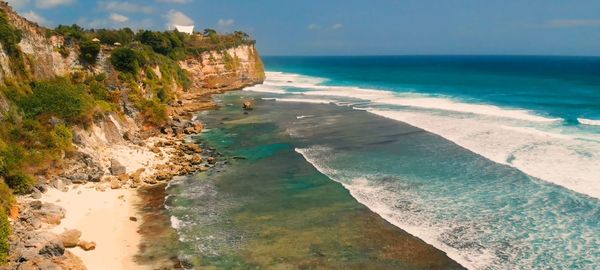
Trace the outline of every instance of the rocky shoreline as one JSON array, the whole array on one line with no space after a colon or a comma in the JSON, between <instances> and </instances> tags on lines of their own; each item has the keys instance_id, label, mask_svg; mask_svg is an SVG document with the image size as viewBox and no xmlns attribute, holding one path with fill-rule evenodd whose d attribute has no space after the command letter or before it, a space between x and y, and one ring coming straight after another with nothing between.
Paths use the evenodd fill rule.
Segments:
<instances>
[{"instance_id":1,"label":"rocky shoreline","mask_svg":"<svg viewBox=\"0 0 600 270\"><path fill-rule=\"evenodd\" d=\"M78 228L71 228L61 233L54 233L53 229L70 213L56 203L44 202L45 193L52 189L67 193L75 192L80 194L82 189L92 189L96 192L124 189L136 191L141 188L146 188L167 183L177 176L205 172L216 165L221 155L213 148L203 148L191 138L203 131L203 124L198 121L185 119L180 116L174 116L168 125L161 127L159 133L144 139L135 138L126 132L123 136L129 145L119 145L114 147L127 147L132 159L141 153L153 156L142 168L129 167L113 157L103 157L110 160L109 165L96 162L97 158L80 150L66 158L65 170L55 177L38 184L31 195L18 197L18 206L12 215L13 233L10 240L11 248L8 265L0 269L87 269L84 262L72 253L71 249L80 249L90 252L96 248L96 239L82 237ZM128 222L137 222L139 217L130 216ZM186 109L184 115L192 115ZM205 109L212 106L204 104Z\"/></svg>"}]
</instances>

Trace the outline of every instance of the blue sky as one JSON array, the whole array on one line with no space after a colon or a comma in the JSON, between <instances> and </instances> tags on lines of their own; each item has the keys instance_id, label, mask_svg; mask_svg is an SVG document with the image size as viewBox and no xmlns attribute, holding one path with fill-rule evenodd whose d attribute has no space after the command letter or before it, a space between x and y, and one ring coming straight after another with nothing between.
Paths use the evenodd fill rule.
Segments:
<instances>
[{"instance_id":1,"label":"blue sky","mask_svg":"<svg viewBox=\"0 0 600 270\"><path fill-rule=\"evenodd\" d=\"M487 54L600 55L600 0L561 1L557 0L450 0L445 1L421 0L187 0L104 0L100 1L84 0L8 0L22 15L48 26L77 23L86 27L122 27L164 29L171 23L196 24L198 28L213 28L223 31L241 30L249 33L258 40L259 48L263 55L349 55L424 54Z\"/></svg>"}]
</instances>

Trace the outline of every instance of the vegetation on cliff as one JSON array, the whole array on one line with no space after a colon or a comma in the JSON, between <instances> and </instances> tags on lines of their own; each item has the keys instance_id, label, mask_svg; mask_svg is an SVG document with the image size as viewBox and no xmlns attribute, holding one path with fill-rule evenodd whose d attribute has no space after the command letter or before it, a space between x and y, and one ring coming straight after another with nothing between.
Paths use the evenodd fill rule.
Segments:
<instances>
[{"instance_id":1,"label":"vegetation on cliff","mask_svg":"<svg viewBox=\"0 0 600 270\"><path fill-rule=\"evenodd\" d=\"M1 76L5 80L0 83L0 163L0 264L4 261L8 250L7 240L10 229L6 216L15 201L13 194L25 194L35 190L36 180L49 174L60 164L62 159L72 151L73 131L75 127L87 128L97 119L102 118L109 112L138 115L146 124L161 125L168 121L169 104L177 100L176 91L189 89L193 83L189 74L179 66L179 61L209 51L221 51L241 45L255 44L246 33L240 32L229 34L220 34L208 28L203 34L189 35L173 31L162 32L152 31L140 31L136 33L128 28L113 30L105 29L87 30L77 25L59 26L52 30L42 29L47 36L61 36L65 42L55 46L54 50L66 58L74 52L78 52L81 67L70 71L68 76L48 79L37 79L33 72L40 63L35 63L19 47L22 37L22 30L11 24L12 14L0 9L0 42L3 52L9 57L12 76ZM235 57L227 54L224 60L229 68L234 68L239 64ZM100 56L109 56L108 62L112 68L106 68L106 58Z\"/></svg>"}]
</instances>

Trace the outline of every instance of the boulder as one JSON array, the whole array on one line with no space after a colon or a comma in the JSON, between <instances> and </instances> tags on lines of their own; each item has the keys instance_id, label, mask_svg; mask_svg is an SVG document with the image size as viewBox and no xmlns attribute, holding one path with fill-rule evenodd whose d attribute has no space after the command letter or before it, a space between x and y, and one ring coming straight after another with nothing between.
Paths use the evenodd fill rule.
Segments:
<instances>
[{"instance_id":1,"label":"boulder","mask_svg":"<svg viewBox=\"0 0 600 270\"><path fill-rule=\"evenodd\" d=\"M145 168L141 168L131 174L130 179L131 179L133 183L137 183L141 182L141 176L144 171L145 173Z\"/></svg>"},{"instance_id":2,"label":"boulder","mask_svg":"<svg viewBox=\"0 0 600 270\"><path fill-rule=\"evenodd\" d=\"M253 106L252 102L247 100L248 101L245 101L243 102L243 106L242 106L244 110L253 110Z\"/></svg>"},{"instance_id":3,"label":"boulder","mask_svg":"<svg viewBox=\"0 0 600 270\"><path fill-rule=\"evenodd\" d=\"M208 157L207 162L212 165L216 164L216 158L212 157Z\"/></svg>"},{"instance_id":4,"label":"boulder","mask_svg":"<svg viewBox=\"0 0 600 270\"><path fill-rule=\"evenodd\" d=\"M198 165L202 163L203 161L202 157L196 155L194 156L190 159L190 163L193 165Z\"/></svg>"},{"instance_id":5,"label":"boulder","mask_svg":"<svg viewBox=\"0 0 600 270\"><path fill-rule=\"evenodd\" d=\"M68 230L59 235L60 240L61 240L64 247L66 248L70 248L75 247L78 245L80 236L81 236L81 232L79 230L71 229L73 230Z\"/></svg>"},{"instance_id":6,"label":"boulder","mask_svg":"<svg viewBox=\"0 0 600 270\"><path fill-rule=\"evenodd\" d=\"M96 243L92 241L92 242L83 241L83 240L79 242L78 245L80 248L86 251L94 250L96 247Z\"/></svg>"},{"instance_id":7,"label":"boulder","mask_svg":"<svg viewBox=\"0 0 600 270\"><path fill-rule=\"evenodd\" d=\"M83 184L87 182L89 178L88 174L87 174L83 172L79 172L71 174L65 177L72 181L72 183L77 184Z\"/></svg>"},{"instance_id":8,"label":"boulder","mask_svg":"<svg viewBox=\"0 0 600 270\"><path fill-rule=\"evenodd\" d=\"M126 172L126 167L122 165L115 159L111 159L111 163L110 170L111 174L115 175L119 175L127 173Z\"/></svg>"},{"instance_id":9,"label":"boulder","mask_svg":"<svg viewBox=\"0 0 600 270\"><path fill-rule=\"evenodd\" d=\"M63 245L60 241L49 241L39 250L39 254L46 257L54 257L61 256L65 253L65 249Z\"/></svg>"},{"instance_id":10,"label":"boulder","mask_svg":"<svg viewBox=\"0 0 600 270\"><path fill-rule=\"evenodd\" d=\"M110 183L111 190L112 189L117 189L121 188L122 184L120 180L116 178L113 178Z\"/></svg>"}]
</instances>

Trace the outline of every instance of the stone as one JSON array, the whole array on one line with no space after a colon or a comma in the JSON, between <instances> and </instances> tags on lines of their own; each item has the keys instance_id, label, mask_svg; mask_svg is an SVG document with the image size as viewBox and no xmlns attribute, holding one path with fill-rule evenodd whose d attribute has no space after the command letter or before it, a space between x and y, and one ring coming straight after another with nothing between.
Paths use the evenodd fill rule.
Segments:
<instances>
[{"instance_id":1,"label":"stone","mask_svg":"<svg viewBox=\"0 0 600 270\"><path fill-rule=\"evenodd\" d=\"M135 222L137 222L137 218L132 216L128 218L130 219L128 220Z\"/></svg>"},{"instance_id":2,"label":"stone","mask_svg":"<svg viewBox=\"0 0 600 270\"><path fill-rule=\"evenodd\" d=\"M202 163L203 161L202 157L196 155L191 158L190 163L193 165L198 165Z\"/></svg>"},{"instance_id":3,"label":"stone","mask_svg":"<svg viewBox=\"0 0 600 270\"><path fill-rule=\"evenodd\" d=\"M79 242L78 245L80 248L86 251L94 250L96 247L96 243L92 241L92 242L83 241L83 240Z\"/></svg>"},{"instance_id":4,"label":"stone","mask_svg":"<svg viewBox=\"0 0 600 270\"><path fill-rule=\"evenodd\" d=\"M82 233L78 230L72 229L73 230L68 230L59 235L60 240L61 240L63 245L65 248L69 248L76 247L79 242L79 239Z\"/></svg>"},{"instance_id":5,"label":"stone","mask_svg":"<svg viewBox=\"0 0 600 270\"><path fill-rule=\"evenodd\" d=\"M62 270L62 267L61 267L55 263L50 261L45 260L38 263L37 266L39 270Z\"/></svg>"},{"instance_id":6,"label":"stone","mask_svg":"<svg viewBox=\"0 0 600 270\"><path fill-rule=\"evenodd\" d=\"M216 164L216 158L212 157L208 157L207 162L212 165Z\"/></svg>"},{"instance_id":7,"label":"stone","mask_svg":"<svg viewBox=\"0 0 600 270\"><path fill-rule=\"evenodd\" d=\"M111 190L112 189L117 189L121 188L122 184L120 180L119 182L119 179L115 178L113 178L110 183Z\"/></svg>"},{"instance_id":8,"label":"stone","mask_svg":"<svg viewBox=\"0 0 600 270\"><path fill-rule=\"evenodd\" d=\"M42 195L41 192L33 192L31 195L32 198L35 199L41 199Z\"/></svg>"},{"instance_id":9,"label":"stone","mask_svg":"<svg viewBox=\"0 0 600 270\"><path fill-rule=\"evenodd\" d=\"M253 105L251 101L244 101L243 104L243 109L246 110L253 110Z\"/></svg>"},{"instance_id":10,"label":"stone","mask_svg":"<svg viewBox=\"0 0 600 270\"><path fill-rule=\"evenodd\" d=\"M153 177L149 177L145 179L144 178L144 182L148 184L155 184L157 183L156 179L152 178Z\"/></svg>"},{"instance_id":11,"label":"stone","mask_svg":"<svg viewBox=\"0 0 600 270\"><path fill-rule=\"evenodd\" d=\"M89 178L89 177L86 173L80 172L78 173L74 173L66 177L73 183L76 184L81 184L86 183Z\"/></svg>"},{"instance_id":12,"label":"stone","mask_svg":"<svg viewBox=\"0 0 600 270\"><path fill-rule=\"evenodd\" d=\"M38 210L42 208L42 202L38 200L34 201L31 201L29 204L30 207L35 210Z\"/></svg>"},{"instance_id":13,"label":"stone","mask_svg":"<svg viewBox=\"0 0 600 270\"><path fill-rule=\"evenodd\" d=\"M38 210L33 210L34 214L38 216L42 222L55 225L60 224L61 220L65 217L65 209L57 205L55 205L51 203L43 203L41 208Z\"/></svg>"},{"instance_id":14,"label":"stone","mask_svg":"<svg viewBox=\"0 0 600 270\"><path fill-rule=\"evenodd\" d=\"M125 174L120 174L122 175L118 175L117 178L118 180L122 182L126 182L130 177L129 175Z\"/></svg>"},{"instance_id":15,"label":"stone","mask_svg":"<svg viewBox=\"0 0 600 270\"><path fill-rule=\"evenodd\" d=\"M133 183L137 183L141 182L141 176L144 171L145 173L145 168L141 168L137 170L132 174L130 175L130 179L131 179Z\"/></svg>"},{"instance_id":16,"label":"stone","mask_svg":"<svg viewBox=\"0 0 600 270\"><path fill-rule=\"evenodd\" d=\"M150 150L151 152L156 153L156 154L161 153L161 149L160 148L155 146L156 147L152 147Z\"/></svg>"},{"instance_id":17,"label":"stone","mask_svg":"<svg viewBox=\"0 0 600 270\"><path fill-rule=\"evenodd\" d=\"M54 257L61 256L65 253L65 249L61 242L59 241L50 241L40 249L39 254L46 257Z\"/></svg>"},{"instance_id":18,"label":"stone","mask_svg":"<svg viewBox=\"0 0 600 270\"><path fill-rule=\"evenodd\" d=\"M127 173L126 172L126 167L122 165L115 159L111 159L111 163L110 170L111 174L115 175L119 175Z\"/></svg>"}]
</instances>

